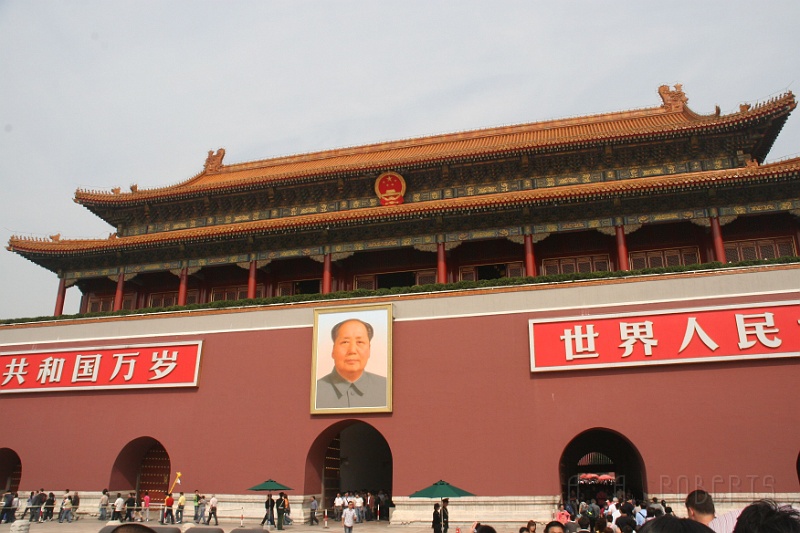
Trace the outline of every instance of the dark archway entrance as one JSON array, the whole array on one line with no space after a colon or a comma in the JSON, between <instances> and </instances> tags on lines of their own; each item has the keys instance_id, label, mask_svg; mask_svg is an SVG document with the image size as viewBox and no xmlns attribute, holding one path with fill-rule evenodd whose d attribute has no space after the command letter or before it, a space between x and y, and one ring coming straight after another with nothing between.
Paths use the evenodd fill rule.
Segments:
<instances>
[{"instance_id":1,"label":"dark archway entrance","mask_svg":"<svg viewBox=\"0 0 800 533\"><path fill-rule=\"evenodd\" d=\"M112 493L136 491L138 495L148 491L152 501L157 502L162 502L169 487L171 473L169 456L161 443L150 437L141 437L130 442L121 450L113 466L109 484L109 488Z\"/></svg>"},{"instance_id":2,"label":"dark archway entrance","mask_svg":"<svg viewBox=\"0 0 800 533\"><path fill-rule=\"evenodd\" d=\"M18 492L21 476L22 469L21 460L17 453L13 450L9 448L0 448L0 487L4 491Z\"/></svg>"},{"instance_id":3,"label":"dark archway entrance","mask_svg":"<svg viewBox=\"0 0 800 533\"><path fill-rule=\"evenodd\" d=\"M370 491L374 494L382 490L390 495L392 489L393 473L393 461L390 447L383 435L368 423L354 420L346 420L332 425L319 435L310 448L307 460L304 493L309 494L322 494L323 502L321 507L331 508L333 500L338 492Z\"/></svg>"},{"instance_id":4,"label":"dark archway entrance","mask_svg":"<svg viewBox=\"0 0 800 533\"><path fill-rule=\"evenodd\" d=\"M567 498L576 495L579 501L606 495L610 498L619 492L638 498L643 498L646 481L644 463L638 451L632 443L622 435L612 430L601 428L594 428L577 435L565 448L560 461L559 470L563 496Z\"/></svg>"}]
</instances>

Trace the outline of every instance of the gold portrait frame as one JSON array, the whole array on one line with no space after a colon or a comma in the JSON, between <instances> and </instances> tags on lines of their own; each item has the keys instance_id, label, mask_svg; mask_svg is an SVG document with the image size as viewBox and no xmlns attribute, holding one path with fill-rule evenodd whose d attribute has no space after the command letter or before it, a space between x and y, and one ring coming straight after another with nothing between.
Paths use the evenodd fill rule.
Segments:
<instances>
[{"instance_id":1,"label":"gold portrait frame","mask_svg":"<svg viewBox=\"0 0 800 533\"><path fill-rule=\"evenodd\" d=\"M314 309L314 315L310 409L311 414L371 413L392 412L392 325L393 319L392 304L372 305ZM359 321L370 325L373 333L370 343L368 356L361 378L352 385L342 379L336 371L333 355L334 343L331 330L338 324L351 321Z\"/></svg>"}]
</instances>

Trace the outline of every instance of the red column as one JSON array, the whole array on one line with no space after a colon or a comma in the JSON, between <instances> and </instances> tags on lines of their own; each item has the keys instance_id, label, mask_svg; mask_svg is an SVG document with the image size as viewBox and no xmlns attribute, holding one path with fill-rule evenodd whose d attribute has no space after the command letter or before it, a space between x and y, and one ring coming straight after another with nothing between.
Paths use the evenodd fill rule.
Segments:
<instances>
[{"instance_id":1,"label":"red column","mask_svg":"<svg viewBox=\"0 0 800 533\"><path fill-rule=\"evenodd\" d=\"M726 262L726 258L719 220L717 216L711 216L710 220L714 251L715 256L715 260L724 263Z\"/></svg>"},{"instance_id":2,"label":"red column","mask_svg":"<svg viewBox=\"0 0 800 533\"><path fill-rule=\"evenodd\" d=\"M524 237L525 265L525 270L526 276L530 276L532 277L537 275L534 252L534 248L531 234L525 234Z\"/></svg>"},{"instance_id":3,"label":"red column","mask_svg":"<svg viewBox=\"0 0 800 533\"><path fill-rule=\"evenodd\" d=\"M118 276L116 290L113 307L113 311L118 311L122 309L124 290L124 273L120 272Z\"/></svg>"},{"instance_id":4,"label":"red column","mask_svg":"<svg viewBox=\"0 0 800 533\"><path fill-rule=\"evenodd\" d=\"M618 267L620 271L626 271L630 270L629 264L627 247L623 225L615 225L616 237Z\"/></svg>"},{"instance_id":5,"label":"red column","mask_svg":"<svg viewBox=\"0 0 800 533\"><path fill-rule=\"evenodd\" d=\"M329 294L331 291L331 253L325 253L324 256L323 268L322 289L322 294Z\"/></svg>"},{"instance_id":6,"label":"red column","mask_svg":"<svg viewBox=\"0 0 800 533\"><path fill-rule=\"evenodd\" d=\"M188 278L188 269L185 267L181 269L180 276L180 283L178 293L178 300L177 305L181 306L186 305L187 292Z\"/></svg>"},{"instance_id":7,"label":"red column","mask_svg":"<svg viewBox=\"0 0 800 533\"><path fill-rule=\"evenodd\" d=\"M447 283L447 270L445 250L445 245L442 241L437 244L437 282L442 284Z\"/></svg>"},{"instance_id":8,"label":"red column","mask_svg":"<svg viewBox=\"0 0 800 533\"><path fill-rule=\"evenodd\" d=\"M61 316L63 313L63 309L65 300L66 286L66 281L64 277L61 277L59 280L56 303L55 305L54 316Z\"/></svg>"},{"instance_id":9,"label":"red column","mask_svg":"<svg viewBox=\"0 0 800 533\"><path fill-rule=\"evenodd\" d=\"M248 288L247 298L252 299L256 297L256 288L257 260L251 260L249 265Z\"/></svg>"}]
</instances>

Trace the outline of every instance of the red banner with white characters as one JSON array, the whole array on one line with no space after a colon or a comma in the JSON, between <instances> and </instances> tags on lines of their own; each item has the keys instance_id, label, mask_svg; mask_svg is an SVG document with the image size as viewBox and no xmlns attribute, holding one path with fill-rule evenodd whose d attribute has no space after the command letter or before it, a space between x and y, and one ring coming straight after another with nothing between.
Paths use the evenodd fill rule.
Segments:
<instances>
[{"instance_id":1,"label":"red banner with white characters","mask_svg":"<svg viewBox=\"0 0 800 533\"><path fill-rule=\"evenodd\" d=\"M800 357L800 301L752 304L751 305L711 306L628 313L583 315L529 321L531 372L718 361L729 361L794 357Z\"/></svg>"},{"instance_id":2,"label":"red banner with white characters","mask_svg":"<svg viewBox=\"0 0 800 533\"><path fill-rule=\"evenodd\" d=\"M173 387L197 387L199 372L202 341L194 342L76 348L12 352L0 351L0 393L45 392L72 390Z\"/></svg>"}]
</instances>

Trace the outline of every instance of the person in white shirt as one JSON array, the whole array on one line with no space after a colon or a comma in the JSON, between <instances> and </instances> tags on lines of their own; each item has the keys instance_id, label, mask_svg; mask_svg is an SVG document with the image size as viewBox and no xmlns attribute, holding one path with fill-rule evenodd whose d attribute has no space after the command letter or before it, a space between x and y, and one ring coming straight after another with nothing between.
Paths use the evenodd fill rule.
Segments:
<instances>
[{"instance_id":1,"label":"person in white shirt","mask_svg":"<svg viewBox=\"0 0 800 533\"><path fill-rule=\"evenodd\" d=\"M353 501L349 502L349 503L347 508L343 510L342 518L344 529L344 533L352 533L354 524L356 520L357 514L355 507L355 503Z\"/></svg>"},{"instance_id":2,"label":"person in white shirt","mask_svg":"<svg viewBox=\"0 0 800 533\"><path fill-rule=\"evenodd\" d=\"M205 524L210 525L211 518L213 517L215 521L215 525L218 525L217 510L218 499L213 494L208 506L210 506L207 520Z\"/></svg>"},{"instance_id":3,"label":"person in white shirt","mask_svg":"<svg viewBox=\"0 0 800 533\"><path fill-rule=\"evenodd\" d=\"M334 519L337 521L341 521L342 513L344 505L344 499L339 492L334 500Z\"/></svg>"},{"instance_id":4,"label":"person in white shirt","mask_svg":"<svg viewBox=\"0 0 800 533\"><path fill-rule=\"evenodd\" d=\"M114 503L114 508L112 514L112 520L118 520L122 521L123 517L123 513L125 506L125 500L122 498L121 493L118 493L116 499Z\"/></svg>"},{"instance_id":5,"label":"person in white shirt","mask_svg":"<svg viewBox=\"0 0 800 533\"><path fill-rule=\"evenodd\" d=\"M360 493L356 493L355 500L355 506L357 514L357 522L360 523L364 521L364 501Z\"/></svg>"}]
</instances>

